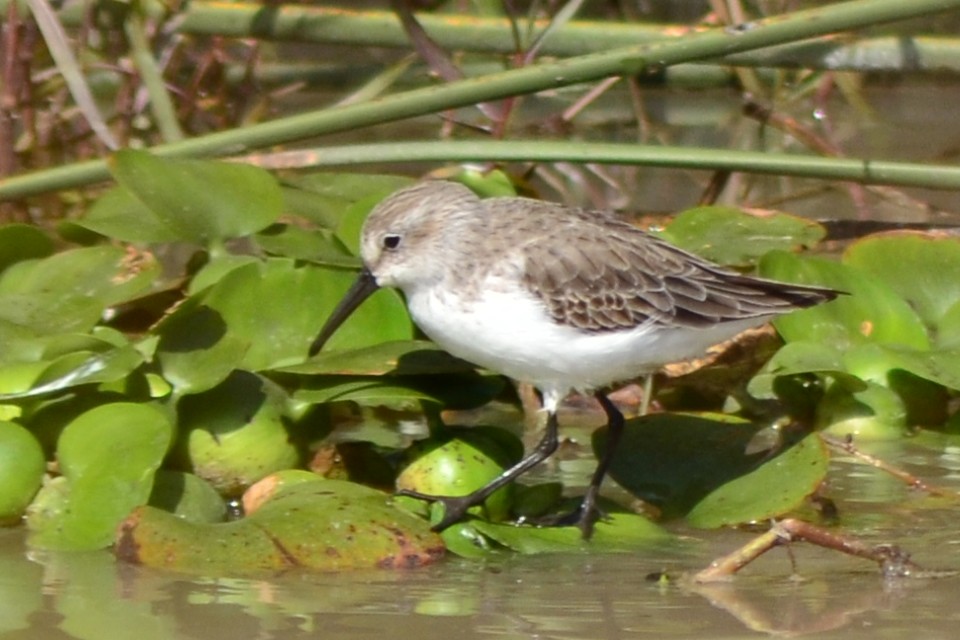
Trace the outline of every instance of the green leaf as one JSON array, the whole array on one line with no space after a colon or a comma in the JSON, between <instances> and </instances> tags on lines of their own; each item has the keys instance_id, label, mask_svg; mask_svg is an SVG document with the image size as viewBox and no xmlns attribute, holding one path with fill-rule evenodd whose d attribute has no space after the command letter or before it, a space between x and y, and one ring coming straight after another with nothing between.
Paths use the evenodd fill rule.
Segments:
<instances>
[{"instance_id":1,"label":"green leaf","mask_svg":"<svg viewBox=\"0 0 960 640\"><path fill-rule=\"evenodd\" d=\"M317 172L313 173L299 173L284 176L284 183L291 186L283 190L287 208L291 213L312 221L329 230L334 230L339 227L345 211L352 205L362 200L367 201L372 205L392 193L413 183L414 179L404 176L339 172Z\"/></svg>"},{"instance_id":2,"label":"green leaf","mask_svg":"<svg viewBox=\"0 0 960 640\"><path fill-rule=\"evenodd\" d=\"M159 266L150 254L135 254L118 247L98 246L64 251L44 259L19 262L10 267L0 275L0 319L28 327L40 333L81 332L88 330L98 321L106 308L133 299L148 289L160 272Z\"/></svg>"},{"instance_id":3,"label":"green leaf","mask_svg":"<svg viewBox=\"0 0 960 640\"><path fill-rule=\"evenodd\" d=\"M0 227L0 272L20 261L43 258L48 256L54 251L54 244L50 237L36 226L24 224L7 224Z\"/></svg>"},{"instance_id":4,"label":"green leaf","mask_svg":"<svg viewBox=\"0 0 960 640\"><path fill-rule=\"evenodd\" d=\"M152 212L157 220L180 240L206 245L228 239L252 234L275 222L282 212L283 199L279 186L270 174L258 168L242 164L212 161L160 158L143 151L121 150L114 155L111 162L112 171L119 184L127 189Z\"/></svg>"},{"instance_id":5,"label":"green leaf","mask_svg":"<svg viewBox=\"0 0 960 640\"><path fill-rule=\"evenodd\" d=\"M461 373L474 370L472 365L452 356L431 342L420 340L403 340L378 343L370 346L352 349L325 349L309 361L301 364L278 368L279 371L312 375L330 374L345 375L381 375L389 373L397 375L411 375Z\"/></svg>"},{"instance_id":6,"label":"green leaf","mask_svg":"<svg viewBox=\"0 0 960 640\"><path fill-rule=\"evenodd\" d=\"M842 351L853 345L868 342L895 344L921 349L929 349L930 341L924 324L907 302L882 282L854 267L819 258L801 257L783 252L775 251L765 255L759 264L761 275L774 279L805 284L825 285L847 293L832 302L789 314L775 320L774 325L787 342L803 340L823 344Z\"/></svg>"},{"instance_id":7,"label":"green leaf","mask_svg":"<svg viewBox=\"0 0 960 640\"><path fill-rule=\"evenodd\" d=\"M439 399L411 387L400 384L395 380L376 376L361 378L355 378L343 376L311 376L306 382L310 387L298 389L293 396L296 401L312 403L351 401L369 405L388 405L399 410L414 410L424 401L439 404Z\"/></svg>"},{"instance_id":8,"label":"green leaf","mask_svg":"<svg viewBox=\"0 0 960 640\"><path fill-rule=\"evenodd\" d=\"M670 534L647 519L636 514L612 512L595 524L593 536L587 541L583 540L581 532L578 527L540 527L508 525L475 520L470 522L470 526L505 547L524 554L584 552L629 552L664 544L671 540Z\"/></svg>"},{"instance_id":9,"label":"green leaf","mask_svg":"<svg viewBox=\"0 0 960 640\"><path fill-rule=\"evenodd\" d=\"M334 236L328 232L305 229L295 225L284 225L276 224L256 235L254 239L264 252L274 255L303 260L328 266L355 269L361 267L361 261L355 256L350 254Z\"/></svg>"},{"instance_id":10,"label":"green leaf","mask_svg":"<svg viewBox=\"0 0 960 640\"><path fill-rule=\"evenodd\" d=\"M848 247L843 256L844 263L854 266L882 282L910 305L931 330L935 330L949 310L960 298L960 280L957 276L960 271L960 239L950 236L909 233L895 233L862 239Z\"/></svg>"},{"instance_id":11,"label":"green leaf","mask_svg":"<svg viewBox=\"0 0 960 640\"><path fill-rule=\"evenodd\" d=\"M395 481L397 488L416 491L428 495L453 496L463 496L480 489L498 477L508 468L518 461L523 448L501 446L500 439L507 433L500 430L485 428L448 429L439 435L417 442L406 451L407 462ZM499 489L487 498L482 505L471 509L470 513L481 513L489 520L502 520L508 515L512 499L513 485L508 485ZM491 431L495 431L498 435L491 435Z\"/></svg>"},{"instance_id":12,"label":"green leaf","mask_svg":"<svg viewBox=\"0 0 960 640\"><path fill-rule=\"evenodd\" d=\"M207 482L194 474L173 470L159 469L156 474L154 485L148 503L151 506L163 509L181 518L194 522L204 522L211 523L224 521L226 517L226 504L217 491Z\"/></svg>"},{"instance_id":13,"label":"green leaf","mask_svg":"<svg viewBox=\"0 0 960 640\"><path fill-rule=\"evenodd\" d=\"M608 474L626 490L659 508L666 518L682 516L707 495L719 487L755 469L765 458L767 451L752 452L754 440L766 426L748 423L732 416L718 415L651 414L629 421L616 451ZM593 449L598 454L606 449L607 428L602 428L593 433Z\"/></svg>"},{"instance_id":14,"label":"green leaf","mask_svg":"<svg viewBox=\"0 0 960 640\"><path fill-rule=\"evenodd\" d=\"M298 465L301 455L288 430L285 412L286 394L282 389L265 379L246 371L234 371L222 383L207 391L182 398L178 404L178 440L173 453L179 464L212 484L221 494L235 496L254 483L272 473Z\"/></svg>"},{"instance_id":15,"label":"green leaf","mask_svg":"<svg viewBox=\"0 0 960 640\"><path fill-rule=\"evenodd\" d=\"M355 569L406 569L432 563L444 555L443 543L425 521L392 506L387 494L348 482L320 479L287 485L275 493L266 503L245 519L224 524L199 524L185 521L162 511L146 507L132 514L121 527L115 550L121 559L144 565L205 575L229 575L274 574L278 571L297 568L312 571L341 571Z\"/></svg>"},{"instance_id":16,"label":"green leaf","mask_svg":"<svg viewBox=\"0 0 960 640\"><path fill-rule=\"evenodd\" d=\"M197 297L189 299L166 318L156 329L160 338L155 353L166 381L172 385L178 395L197 393L210 389L221 383L233 371L239 367L249 347L249 342L241 337L228 333L226 323L221 314L202 304Z\"/></svg>"},{"instance_id":17,"label":"green leaf","mask_svg":"<svg viewBox=\"0 0 960 640\"><path fill-rule=\"evenodd\" d=\"M46 365L30 382L29 388L18 391L0 394L0 399L22 398L47 394L86 384L117 381L126 377L144 362L143 356L132 344L123 347L111 349L101 353L94 353L81 351L68 354L60 357Z\"/></svg>"},{"instance_id":18,"label":"green leaf","mask_svg":"<svg viewBox=\"0 0 960 640\"><path fill-rule=\"evenodd\" d=\"M223 317L230 335L251 344L242 361L242 369L265 370L303 361L309 345L353 281L355 274L329 268L298 264L292 260L276 258L234 270L212 287L204 298L204 303ZM345 322L328 343L330 349L349 347L356 348L393 340L408 339L413 335L413 325L398 294L390 290L381 290L373 295Z\"/></svg>"},{"instance_id":19,"label":"green leaf","mask_svg":"<svg viewBox=\"0 0 960 640\"><path fill-rule=\"evenodd\" d=\"M838 436L845 437L853 436L860 440L868 440L902 439L906 432L906 423L907 409L903 400L896 392L880 384L868 383L864 390L852 392L837 385L831 386L818 406L816 426Z\"/></svg>"},{"instance_id":20,"label":"green leaf","mask_svg":"<svg viewBox=\"0 0 960 640\"><path fill-rule=\"evenodd\" d=\"M40 444L32 434L21 426L12 422L0 421L0 525L16 524L39 489L46 469L46 460Z\"/></svg>"},{"instance_id":21,"label":"green leaf","mask_svg":"<svg viewBox=\"0 0 960 640\"><path fill-rule=\"evenodd\" d=\"M747 265L755 263L760 257L772 250L795 251L815 245L825 236L825 229L818 223L802 218L782 213L768 213L764 215L752 215L740 209L718 206L706 206L683 211L670 222L663 234L670 241L687 250L721 264L736 265Z\"/></svg>"},{"instance_id":22,"label":"green leaf","mask_svg":"<svg viewBox=\"0 0 960 640\"><path fill-rule=\"evenodd\" d=\"M119 185L108 191L95 201L80 219L69 221L74 225L116 240L134 243L162 243L178 241L180 237L176 229L165 222L159 217L131 191Z\"/></svg>"},{"instance_id":23,"label":"green leaf","mask_svg":"<svg viewBox=\"0 0 960 640\"><path fill-rule=\"evenodd\" d=\"M816 490L826 475L829 458L825 447L818 434L811 434L753 471L724 484L701 500L687 515L687 522L698 528L713 528L765 520L788 512L800 506L805 499Z\"/></svg>"},{"instance_id":24,"label":"green leaf","mask_svg":"<svg viewBox=\"0 0 960 640\"><path fill-rule=\"evenodd\" d=\"M811 373L826 374L840 381L848 388L854 390L864 388L864 382L846 371L841 352L824 344L806 341L798 341L786 344L771 358L763 368L748 384L747 390L753 397L771 399L777 397L774 388L776 378Z\"/></svg>"},{"instance_id":25,"label":"green leaf","mask_svg":"<svg viewBox=\"0 0 960 640\"><path fill-rule=\"evenodd\" d=\"M27 519L32 531L29 541L33 547L78 550L103 548L112 542L117 525L136 506L145 504L152 489L154 474L165 456L171 440L173 428L167 416L160 410L150 405L130 403L115 403L98 407L81 415L65 428L58 443L57 455L65 482L58 488L50 489L60 493L59 499L44 501L49 511L31 511ZM45 486L40 495L49 490Z\"/></svg>"}]
</instances>

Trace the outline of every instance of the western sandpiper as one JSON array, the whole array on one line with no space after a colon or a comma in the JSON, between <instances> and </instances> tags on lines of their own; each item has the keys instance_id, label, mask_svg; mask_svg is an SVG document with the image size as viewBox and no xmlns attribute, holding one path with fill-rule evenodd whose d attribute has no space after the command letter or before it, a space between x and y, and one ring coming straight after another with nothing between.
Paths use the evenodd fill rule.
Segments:
<instances>
[{"instance_id":1,"label":"western sandpiper","mask_svg":"<svg viewBox=\"0 0 960 640\"><path fill-rule=\"evenodd\" d=\"M612 383L649 375L665 364L699 356L709 347L773 317L833 299L838 293L828 289L783 283L743 275L697 257L608 214L519 197L480 198L462 184L428 180L392 194L372 210L361 231L362 272L312 344L309 353L314 356L343 321L378 287L396 287L403 291L412 319L433 341L455 356L539 388L548 417L545 435L532 452L490 484L466 496L434 496L405 492L444 504L444 517L434 528L440 530L461 519L468 509L551 455L558 446L557 408L570 392L594 392L609 420L607 444L579 509L561 522L576 524L588 538L597 517L596 500L625 420L601 390Z\"/></svg>"}]
</instances>

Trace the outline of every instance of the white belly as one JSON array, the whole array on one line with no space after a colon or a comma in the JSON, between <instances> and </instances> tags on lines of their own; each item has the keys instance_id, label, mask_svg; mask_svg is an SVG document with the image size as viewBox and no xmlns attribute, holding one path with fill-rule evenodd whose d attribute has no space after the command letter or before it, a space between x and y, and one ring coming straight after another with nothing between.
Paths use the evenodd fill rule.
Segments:
<instances>
[{"instance_id":1,"label":"white belly","mask_svg":"<svg viewBox=\"0 0 960 640\"><path fill-rule=\"evenodd\" d=\"M764 323L764 317L722 324L709 329L665 328L650 325L622 331L592 333L555 323L538 300L521 290L505 291L497 287L488 288L477 300L466 303L442 288L433 288L408 293L408 304L413 319L430 338L453 355L521 381L532 383L542 391L563 394L573 389L585 391L652 372L668 363L692 358L702 354L710 346L727 339L746 329Z\"/></svg>"}]
</instances>

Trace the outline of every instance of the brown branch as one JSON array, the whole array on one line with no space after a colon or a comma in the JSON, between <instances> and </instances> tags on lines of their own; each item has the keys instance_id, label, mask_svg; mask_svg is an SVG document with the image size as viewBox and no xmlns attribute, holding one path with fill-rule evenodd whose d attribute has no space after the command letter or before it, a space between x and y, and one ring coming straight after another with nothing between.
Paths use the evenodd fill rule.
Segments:
<instances>
[{"instance_id":1,"label":"brown branch","mask_svg":"<svg viewBox=\"0 0 960 640\"><path fill-rule=\"evenodd\" d=\"M869 545L857 539L836 534L801 520L786 519L774 524L770 530L730 554L714 561L710 565L693 576L693 582L703 583L725 580L771 549L796 541L804 541L849 555L873 561L879 564L884 577L937 577L957 572L927 572L910 560L910 555L893 544Z\"/></svg>"}]
</instances>

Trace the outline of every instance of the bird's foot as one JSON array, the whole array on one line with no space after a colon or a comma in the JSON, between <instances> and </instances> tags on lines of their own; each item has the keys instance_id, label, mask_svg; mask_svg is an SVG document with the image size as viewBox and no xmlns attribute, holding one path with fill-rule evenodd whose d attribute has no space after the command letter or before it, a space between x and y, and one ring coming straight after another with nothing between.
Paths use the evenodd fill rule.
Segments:
<instances>
[{"instance_id":1,"label":"bird's foot","mask_svg":"<svg viewBox=\"0 0 960 640\"><path fill-rule=\"evenodd\" d=\"M440 521L431 526L431 530L439 532L462 520L470 508L484 502L486 495L480 495L476 492L462 496L445 496L426 494L412 490L402 489L397 491L396 495L411 497L442 505L443 509L443 515Z\"/></svg>"},{"instance_id":2,"label":"bird's foot","mask_svg":"<svg viewBox=\"0 0 960 640\"><path fill-rule=\"evenodd\" d=\"M523 519L521 524L529 523L536 526L547 527L575 526L580 530L582 539L589 540L593 533L595 522L604 519L608 516L596 504L596 496L589 492L583 499L578 507L568 512Z\"/></svg>"}]
</instances>

